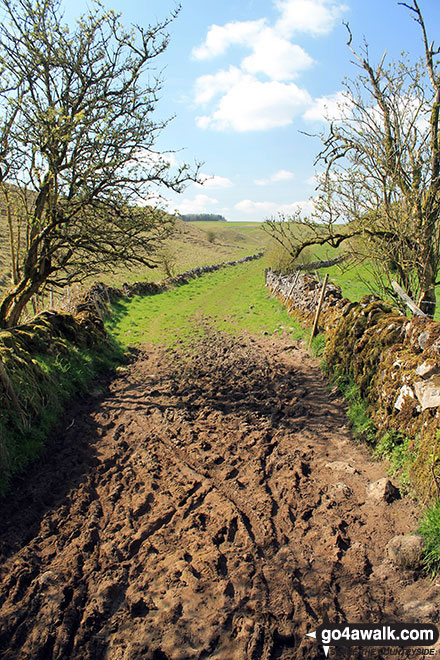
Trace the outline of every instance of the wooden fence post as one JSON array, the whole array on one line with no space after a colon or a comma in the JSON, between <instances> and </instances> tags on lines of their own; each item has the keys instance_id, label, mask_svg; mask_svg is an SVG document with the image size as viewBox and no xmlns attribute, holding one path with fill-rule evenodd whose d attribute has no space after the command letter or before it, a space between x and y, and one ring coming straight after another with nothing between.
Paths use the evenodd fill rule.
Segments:
<instances>
[{"instance_id":1,"label":"wooden fence post","mask_svg":"<svg viewBox=\"0 0 440 660\"><path fill-rule=\"evenodd\" d=\"M286 299L287 300L289 299L292 293L297 281L299 278L300 271L297 271L294 276L293 281L293 282L290 289Z\"/></svg>"},{"instance_id":2,"label":"wooden fence post","mask_svg":"<svg viewBox=\"0 0 440 660\"><path fill-rule=\"evenodd\" d=\"M318 323L319 318L326 287L328 279L328 273L326 273L322 287L319 300L311 333L309 343L308 349L310 350L312 340L315 334Z\"/></svg>"}]
</instances>

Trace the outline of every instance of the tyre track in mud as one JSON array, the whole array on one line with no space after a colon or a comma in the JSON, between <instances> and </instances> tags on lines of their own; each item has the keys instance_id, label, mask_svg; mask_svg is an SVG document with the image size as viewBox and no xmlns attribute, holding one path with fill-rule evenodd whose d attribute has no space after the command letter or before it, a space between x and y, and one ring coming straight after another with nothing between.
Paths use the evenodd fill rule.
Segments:
<instances>
[{"instance_id":1,"label":"tyre track in mud","mask_svg":"<svg viewBox=\"0 0 440 660\"><path fill-rule=\"evenodd\" d=\"M368 484L385 475L383 468L351 440L341 401L329 389L315 362L287 338L241 336L234 339L207 330L202 344L165 349L151 346L139 352L130 367L90 401L79 402L66 419L66 431L59 434L39 467L24 476L18 494L1 506L0 658L147 660L265 660L324 657L321 649L304 635L319 626L326 611L331 621L402 621L402 607L409 599L438 600L439 587L421 576L395 569L385 559L385 545L392 536L412 531L416 513L409 501L371 502L365 494Z\"/></svg>"}]
</instances>

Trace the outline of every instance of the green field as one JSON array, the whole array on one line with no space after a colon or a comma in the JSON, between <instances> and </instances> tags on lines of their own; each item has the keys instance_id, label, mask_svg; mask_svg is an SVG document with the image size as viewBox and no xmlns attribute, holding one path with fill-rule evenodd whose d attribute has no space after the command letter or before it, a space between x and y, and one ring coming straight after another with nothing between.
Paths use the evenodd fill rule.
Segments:
<instances>
[{"instance_id":1,"label":"green field","mask_svg":"<svg viewBox=\"0 0 440 660\"><path fill-rule=\"evenodd\" d=\"M203 334L205 325L233 334L245 330L255 333L268 333L281 332L290 327L295 337L300 335L302 331L278 300L270 298L268 290L264 287L264 260L256 260L210 273L164 293L151 296L138 296L115 303L113 317L108 321L107 326L112 335L124 345L137 345L148 342L159 343L169 345L176 341Z\"/></svg>"},{"instance_id":2,"label":"green field","mask_svg":"<svg viewBox=\"0 0 440 660\"><path fill-rule=\"evenodd\" d=\"M114 273L102 273L86 279L81 285L74 285L71 292L74 296L83 288L98 280L110 285L120 287L124 282L131 283L138 281L159 281L167 277L166 260L173 275L186 271L195 267L233 260L261 251L266 250L265 266L272 266L276 261L274 257L273 243L260 222L184 222L177 220L175 234L164 244L163 256L158 257L158 266L153 269L140 266L131 270L122 267ZM341 286L343 295L353 301L358 301L365 295L372 293L372 274L368 262L348 267L344 263L320 270L320 274L328 273L331 281ZM0 215L0 294L9 286L8 244L5 218ZM323 246L315 246L309 250L308 259L314 261L331 259L343 252L343 247L336 250ZM48 296L38 303L37 309L46 308L49 303ZM55 306L65 292L55 292ZM440 320L440 304L434 316ZM437 290L437 296L440 301L440 285ZM302 261L301 255L298 261Z\"/></svg>"},{"instance_id":3,"label":"green field","mask_svg":"<svg viewBox=\"0 0 440 660\"><path fill-rule=\"evenodd\" d=\"M164 251L174 264L174 274L186 271L197 266L209 265L225 261L236 260L248 255L253 254L265 249L269 238L262 229L260 223L202 222L190 223L176 220L175 234L164 243ZM163 260L159 256L157 268L152 269L142 266L129 270L123 266L114 273L106 273L98 274L85 280L84 287L97 279L109 285L120 287L124 282L131 283L137 281L158 281L164 279L167 275ZM10 285L9 247L6 221L4 217L0 215L0 294Z\"/></svg>"}]
</instances>

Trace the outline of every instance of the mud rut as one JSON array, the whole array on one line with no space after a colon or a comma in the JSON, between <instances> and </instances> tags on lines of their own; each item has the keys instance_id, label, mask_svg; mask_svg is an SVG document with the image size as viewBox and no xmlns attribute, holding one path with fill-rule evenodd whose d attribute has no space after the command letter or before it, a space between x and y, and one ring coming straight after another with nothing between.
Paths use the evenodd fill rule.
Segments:
<instances>
[{"instance_id":1,"label":"mud rut","mask_svg":"<svg viewBox=\"0 0 440 660\"><path fill-rule=\"evenodd\" d=\"M191 660L209 658L224 660L263 660L324 657L321 648L303 635L318 627L326 610L331 620L368 622L402 619L402 605L409 600L426 597L435 586L422 577L398 571L385 561L385 544L394 534L411 532L415 523L410 502L373 503L366 498L366 485L385 474L382 466L372 461L365 450L351 442L341 401L329 389L315 362L287 338L241 336L233 340L209 331L203 343L190 349L145 347L126 371L66 413L65 426L40 464L22 479L19 495L2 505L1 516L0 657L4 659L102 659Z\"/></svg>"}]
</instances>

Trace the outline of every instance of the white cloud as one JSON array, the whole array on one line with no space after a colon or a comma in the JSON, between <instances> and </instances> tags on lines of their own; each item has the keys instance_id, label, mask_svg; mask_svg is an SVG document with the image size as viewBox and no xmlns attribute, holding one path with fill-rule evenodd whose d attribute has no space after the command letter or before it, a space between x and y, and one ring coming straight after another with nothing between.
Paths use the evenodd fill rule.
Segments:
<instances>
[{"instance_id":1,"label":"white cloud","mask_svg":"<svg viewBox=\"0 0 440 660\"><path fill-rule=\"evenodd\" d=\"M292 215L299 210L304 215L310 214L314 209L314 204L313 200L304 200L286 204L280 204L276 202L267 201L261 202L257 202L247 199L235 204L234 208L247 215L251 215L261 218L270 215L282 214L287 216Z\"/></svg>"},{"instance_id":2,"label":"white cloud","mask_svg":"<svg viewBox=\"0 0 440 660\"><path fill-rule=\"evenodd\" d=\"M275 4L277 8L281 13L281 17L277 22L276 27L284 36L290 36L298 32L304 32L317 36L329 33L333 28L336 22L348 8L346 5L330 0L276 0Z\"/></svg>"},{"instance_id":3,"label":"white cloud","mask_svg":"<svg viewBox=\"0 0 440 660\"><path fill-rule=\"evenodd\" d=\"M334 94L317 98L304 114L303 118L309 121L318 121L322 122L336 120L341 118L348 107L348 103L347 98L343 92L339 91Z\"/></svg>"},{"instance_id":4,"label":"white cloud","mask_svg":"<svg viewBox=\"0 0 440 660\"><path fill-rule=\"evenodd\" d=\"M313 58L299 45L291 42L291 36L299 31L319 35L329 32L346 7L337 0L273 0L281 18L271 27L265 18L253 21L237 21L228 23L223 26L213 25L209 28L206 38L202 45L193 50L194 58L205 60L225 53L230 46L237 44L247 48L250 53L240 61L238 66L199 77L195 85L195 104L208 106L210 110L196 117L197 125L202 129L246 131L264 130L290 125L297 114L307 111L305 119L314 120L322 115L322 104L326 101L335 105L338 99L332 97L317 99L314 103L307 91L294 84L292 80L313 64Z\"/></svg>"},{"instance_id":5,"label":"white cloud","mask_svg":"<svg viewBox=\"0 0 440 660\"><path fill-rule=\"evenodd\" d=\"M204 44L200 47L193 50L194 56L198 59L209 59L216 55L223 54L230 45L241 43L253 52L243 60L241 66L243 70L253 74L263 73L273 80L289 80L297 76L299 72L308 68L313 64L313 60L300 45L294 44L279 34L272 28L266 26L264 19L259 21L230 23L222 27L214 25L209 30Z\"/></svg>"},{"instance_id":6,"label":"white cloud","mask_svg":"<svg viewBox=\"0 0 440 660\"><path fill-rule=\"evenodd\" d=\"M212 189L213 188L231 188L234 184L229 178L213 175L202 174L200 175L202 183L197 185L204 188L204 189L208 188Z\"/></svg>"},{"instance_id":7,"label":"white cloud","mask_svg":"<svg viewBox=\"0 0 440 660\"><path fill-rule=\"evenodd\" d=\"M277 213L288 215L292 215L298 211L300 211L302 215L310 215L315 209L315 204L313 200L301 200L288 204L284 204L280 205L277 209Z\"/></svg>"},{"instance_id":8,"label":"white cloud","mask_svg":"<svg viewBox=\"0 0 440 660\"><path fill-rule=\"evenodd\" d=\"M271 183L275 183L283 181L287 181L293 179L295 175L293 172L286 170L279 170L266 179L258 179L254 181L255 184L261 186L269 185Z\"/></svg>"},{"instance_id":9,"label":"white cloud","mask_svg":"<svg viewBox=\"0 0 440 660\"><path fill-rule=\"evenodd\" d=\"M264 202L254 202L248 199L239 202L235 204L234 208L246 214L269 214L273 213L276 208L276 204L268 201Z\"/></svg>"},{"instance_id":10,"label":"white cloud","mask_svg":"<svg viewBox=\"0 0 440 660\"><path fill-rule=\"evenodd\" d=\"M196 81L195 88L195 102L198 104L205 104L212 100L216 96L226 92L235 85L239 85L243 77L243 73L236 67L232 66L227 70L222 70L214 74L210 74L199 77Z\"/></svg>"},{"instance_id":11,"label":"white cloud","mask_svg":"<svg viewBox=\"0 0 440 660\"><path fill-rule=\"evenodd\" d=\"M238 44L242 44L246 45L254 39L264 27L266 22L264 18L256 21L237 21L231 22L223 26L214 25L210 26L204 43L199 47L193 49L192 53L195 58L201 60L208 59L225 53L230 45Z\"/></svg>"},{"instance_id":12,"label":"white cloud","mask_svg":"<svg viewBox=\"0 0 440 660\"><path fill-rule=\"evenodd\" d=\"M183 199L178 205L178 211L182 214L202 213L206 211L210 207L214 206L218 204L218 200L203 194L197 194L194 199Z\"/></svg>"},{"instance_id":13,"label":"white cloud","mask_svg":"<svg viewBox=\"0 0 440 660\"><path fill-rule=\"evenodd\" d=\"M266 27L256 36L252 46L254 52L242 61L242 68L246 71L253 74L263 73L273 80L290 80L298 75L299 72L309 68L313 63L313 59L299 45L290 43L288 40L281 37L271 28Z\"/></svg>"},{"instance_id":14,"label":"white cloud","mask_svg":"<svg viewBox=\"0 0 440 660\"><path fill-rule=\"evenodd\" d=\"M252 76L242 73L239 77L235 77L235 72L230 79L231 83L228 89L221 98L211 115L200 116L196 118L198 126L203 129L226 130L230 129L240 132L258 130L265 130L291 124L295 116L299 114L311 103L311 99L307 91L300 88L294 83L283 83L276 81L262 82ZM225 77L219 76L219 84L223 90ZM213 76L211 80L211 90L214 94L215 81Z\"/></svg>"},{"instance_id":15,"label":"white cloud","mask_svg":"<svg viewBox=\"0 0 440 660\"><path fill-rule=\"evenodd\" d=\"M271 177L272 181L276 182L290 180L294 177L294 173L290 171L286 170L280 170L277 172Z\"/></svg>"}]
</instances>

